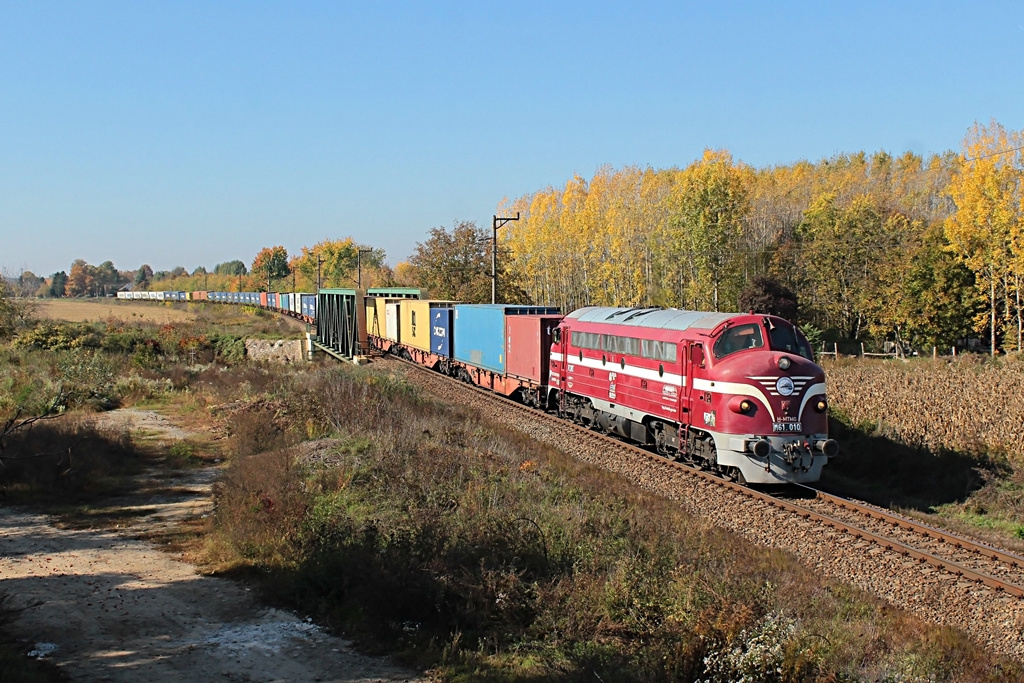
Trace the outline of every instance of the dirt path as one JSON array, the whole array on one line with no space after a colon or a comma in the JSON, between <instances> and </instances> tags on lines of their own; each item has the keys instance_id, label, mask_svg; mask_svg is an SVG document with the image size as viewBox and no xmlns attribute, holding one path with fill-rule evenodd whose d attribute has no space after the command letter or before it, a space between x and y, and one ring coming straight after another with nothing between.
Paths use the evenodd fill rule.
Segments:
<instances>
[{"instance_id":1,"label":"dirt path","mask_svg":"<svg viewBox=\"0 0 1024 683\"><path fill-rule=\"evenodd\" d=\"M77 681L162 681L203 680L252 681L424 681L429 680L380 660L358 655L344 640L331 636L292 613L260 606L247 588L229 580L198 575L192 566L138 537L153 535L210 510L210 485L218 473L213 467L149 481L160 483L147 494L112 503L133 522L111 530L57 528L47 516L0 507L0 587L14 596L16 606L27 606L14 628ZM110 418L150 430L159 428L172 439L183 435L162 417L149 411L119 411Z\"/></svg>"}]
</instances>

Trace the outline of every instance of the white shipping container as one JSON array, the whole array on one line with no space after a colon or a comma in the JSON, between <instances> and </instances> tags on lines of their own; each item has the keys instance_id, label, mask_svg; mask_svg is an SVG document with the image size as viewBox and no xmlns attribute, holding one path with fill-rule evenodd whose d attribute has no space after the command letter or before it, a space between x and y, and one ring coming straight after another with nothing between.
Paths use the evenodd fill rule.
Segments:
<instances>
[{"instance_id":1,"label":"white shipping container","mask_svg":"<svg viewBox=\"0 0 1024 683\"><path fill-rule=\"evenodd\" d=\"M386 303L385 326L385 335L386 339L396 342L400 342L399 329L399 311L400 303L396 301Z\"/></svg>"}]
</instances>

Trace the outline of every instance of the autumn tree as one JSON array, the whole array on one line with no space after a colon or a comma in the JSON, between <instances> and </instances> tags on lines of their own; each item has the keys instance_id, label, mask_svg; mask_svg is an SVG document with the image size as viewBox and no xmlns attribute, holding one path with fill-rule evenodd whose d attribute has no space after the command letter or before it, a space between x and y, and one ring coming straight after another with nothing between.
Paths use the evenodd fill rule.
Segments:
<instances>
[{"instance_id":1,"label":"autumn tree","mask_svg":"<svg viewBox=\"0 0 1024 683\"><path fill-rule=\"evenodd\" d=\"M728 152L705 150L703 158L686 169L678 178L672 189L665 244L669 261L664 265L668 282L677 289L678 303L696 309L719 310L722 300L735 302L742 284L738 276L736 255L741 229L741 218L747 209L747 193L740 170L734 165Z\"/></svg>"},{"instance_id":2,"label":"autumn tree","mask_svg":"<svg viewBox=\"0 0 1024 683\"><path fill-rule=\"evenodd\" d=\"M151 267L147 264L144 264L136 271L133 282L135 289L139 289L143 290L148 289L153 279L154 273Z\"/></svg>"},{"instance_id":3,"label":"autumn tree","mask_svg":"<svg viewBox=\"0 0 1024 683\"><path fill-rule=\"evenodd\" d=\"M305 288L314 289L318 286L327 287L353 287L359 285L365 286L376 283L380 277L386 255L384 249L376 249L356 243L352 237L337 240L325 239L311 247L303 247L301 254L292 259L290 267L299 274Z\"/></svg>"},{"instance_id":4,"label":"autumn tree","mask_svg":"<svg viewBox=\"0 0 1024 683\"><path fill-rule=\"evenodd\" d=\"M974 282L974 273L952 253L943 233L943 224L936 221L907 245L906 256L902 261L902 273L895 281L889 297L893 305L891 323L898 333L898 339L904 339L917 348L937 347L947 348L970 336L977 313L985 308L985 298L980 296Z\"/></svg>"},{"instance_id":5,"label":"autumn tree","mask_svg":"<svg viewBox=\"0 0 1024 683\"><path fill-rule=\"evenodd\" d=\"M764 276L759 276L754 278L739 296L739 310L775 315L794 322L798 322L798 302L797 295L790 289L780 282Z\"/></svg>"},{"instance_id":6,"label":"autumn tree","mask_svg":"<svg viewBox=\"0 0 1024 683\"><path fill-rule=\"evenodd\" d=\"M233 260L218 264L214 268L214 273L218 275L228 275L232 276L243 275L248 275L248 270L245 264L239 260Z\"/></svg>"},{"instance_id":7,"label":"autumn tree","mask_svg":"<svg viewBox=\"0 0 1024 683\"><path fill-rule=\"evenodd\" d=\"M8 338L14 334L25 319L26 309L22 304L15 299L15 294L5 277L0 279L0 339Z\"/></svg>"},{"instance_id":8,"label":"autumn tree","mask_svg":"<svg viewBox=\"0 0 1024 683\"><path fill-rule=\"evenodd\" d=\"M65 295L71 297L78 297L85 296L93 292L95 281L95 268L82 259L78 259L73 262L65 288Z\"/></svg>"},{"instance_id":9,"label":"autumn tree","mask_svg":"<svg viewBox=\"0 0 1024 683\"><path fill-rule=\"evenodd\" d=\"M880 268L893 253L899 253L900 236L893 230L886 230L887 223L881 211L868 196L860 195L847 206L840 205L836 192L827 192L818 196L807 210L795 233L793 242L785 246L780 256L784 264L783 269L791 279L790 285L806 296L804 300L815 324L823 328L838 328L847 338L858 339L870 321L869 307L880 295Z\"/></svg>"},{"instance_id":10,"label":"autumn tree","mask_svg":"<svg viewBox=\"0 0 1024 683\"><path fill-rule=\"evenodd\" d=\"M1024 179L1019 148L1023 134L1009 132L993 120L988 127L975 123L963 141L959 167L953 175L949 190L957 211L945 221L945 236L951 249L974 273L977 286L983 289L988 299L988 317L977 319L975 328L980 332L988 327L990 338L990 354L996 355L1000 310L1016 318L1018 351L1021 347L1022 312L1021 291L1024 260L1024 246L1021 185ZM999 290L1006 292L1006 302L1000 301Z\"/></svg>"},{"instance_id":11,"label":"autumn tree","mask_svg":"<svg viewBox=\"0 0 1024 683\"><path fill-rule=\"evenodd\" d=\"M36 295L44 283L44 279L35 275L33 272L25 270L21 273L16 281L16 294L21 297L31 297Z\"/></svg>"},{"instance_id":12,"label":"autumn tree","mask_svg":"<svg viewBox=\"0 0 1024 683\"><path fill-rule=\"evenodd\" d=\"M110 260L103 262L93 270L94 280L94 292L97 294L104 294L115 289L125 281L121 274Z\"/></svg>"},{"instance_id":13,"label":"autumn tree","mask_svg":"<svg viewBox=\"0 0 1024 683\"><path fill-rule=\"evenodd\" d=\"M521 212L522 219L503 228L500 237L511 258L500 261L510 269L504 282L516 275L530 298L570 309L590 304L683 306L707 309L733 309L755 278L770 277L800 294L802 319L842 337L911 337L921 342L947 340L959 330L959 313L943 314L939 301L973 311L975 296L963 289L977 276L938 254L934 230L957 209L947 188L958 163L951 153L928 155L854 152L812 162L756 169L734 162L727 151L709 151L685 168L601 168L589 179L575 174L561 187L547 187L499 206L500 213ZM1018 267L1004 269L996 289L997 323L1007 329L1017 321ZM1024 240L1009 240L1007 263L1024 262ZM943 295L936 287L953 288Z\"/></svg>"},{"instance_id":14,"label":"autumn tree","mask_svg":"<svg viewBox=\"0 0 1024 683\"><path fill-rule=\"evenodd\" d=\"M50 278L49 286L46 293L46 296L55 298L64 297L65 293L68 276L64 271L57 271Z\"/></svg>"},{"instance_id":15,"label":"autumn tree","mask_svg":"<svg viewBox=\"0 0 1024 683\"><path fill-rule=\"evenodd\" d=\"M288 263L288 255L286 249L282 246L276 246L262 248L254 259L250 268L250 272L253 276L261 278L267 282L268 290L272 285L272 280L283 278L291 273Z\"/></svg>"},{"instance_id":16,"label":"autumn tree","mask_svg":"<svg viewBox=\"0 0 1024 683\"><path fill-rule=\"evenodd\" d=\"M415 269L417 285L428 291L433 298L475 303L490 302L490 248L491 237L488 230L478 228L474 222L458 221L450 231L439 226L430 230L429 237L424 243L417 243L408 264ZM501 260L499 257L499 283L502 282Z\"/></svg>"}]
</instances>

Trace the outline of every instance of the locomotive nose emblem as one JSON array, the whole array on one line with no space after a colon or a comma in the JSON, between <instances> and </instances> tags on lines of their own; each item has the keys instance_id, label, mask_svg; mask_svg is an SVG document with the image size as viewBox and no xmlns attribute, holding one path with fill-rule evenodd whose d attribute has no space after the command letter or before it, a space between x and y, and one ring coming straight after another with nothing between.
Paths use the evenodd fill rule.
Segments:
<instances>
[{"instance_id":1,"label":"locomotive nose emblem","mask_svg":"<svg viewBox=\"0 0 1024 683\"><path fill-rule=\"evenodd\" d=\"M783 412L787 414L789 413L791 401L789 400L785 400L781 401L781 408Z\"/></svg>"},{"instance_id":2,"label":"locomotive nose emblem","mask_svg":"<svg viewBox=\"0 0 1024 683\"><path fill-rule=\"evenodd\" d=\"M776 389L780 395L789 396L793 394L794 390L794 382L788 377L780 377L776 383Z\"/></svg>"}]
</instances>

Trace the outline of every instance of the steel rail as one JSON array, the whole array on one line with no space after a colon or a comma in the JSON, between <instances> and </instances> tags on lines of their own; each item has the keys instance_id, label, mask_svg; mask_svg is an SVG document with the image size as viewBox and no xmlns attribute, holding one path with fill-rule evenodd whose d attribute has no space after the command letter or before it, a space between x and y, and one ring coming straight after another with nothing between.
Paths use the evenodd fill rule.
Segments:
<instances>
[{"instance_id":1,"label":"steel rail","mask_svg":"<svg viewBox=\"0 0 1024 683\"><path fill-rule=\"evenodd\" d=\"M853 500L834 495L806 485L797 484L801 487L813 492L816 498L867 517L888 523L895 527L910 531L943 543L947 543L958 549L974 552L988 559L1006 564L1024 570L1024 557L998 549L981 542L929 525L902 517Z\"/></svg>"},{"instance_id":2,"label":"steel rail","mask_svg":"<svg viewBox=\"0 0 1024 683\"><path fill-rule=\"evenodd\" d=\"M854 537L877 545L884 549L939 568L952 574L987 586L995 590L1024 599L1024 588L867 530L779 498L735 483L653 453L642 448L527 406L483 388L444 375L416 363L393 356L388 357L437 378L456 383L462 388L468 388L493 401L500 401L503 406L512 407L536 420L550 421L562 428L569 427L595 440L600 440L632 454L642 456L650 462L670 467L745 497L750 498ZM992 559L1022 566L1024 559L956 537L961 546L969 544L987 548ZM852 501L820 492L824 496L844 503L843 507L861 511ZM940 539L945 533L929 528L930 535ZM872 509L873 516L889 521L884 515Z\"/></svg>"}]
</instances>

